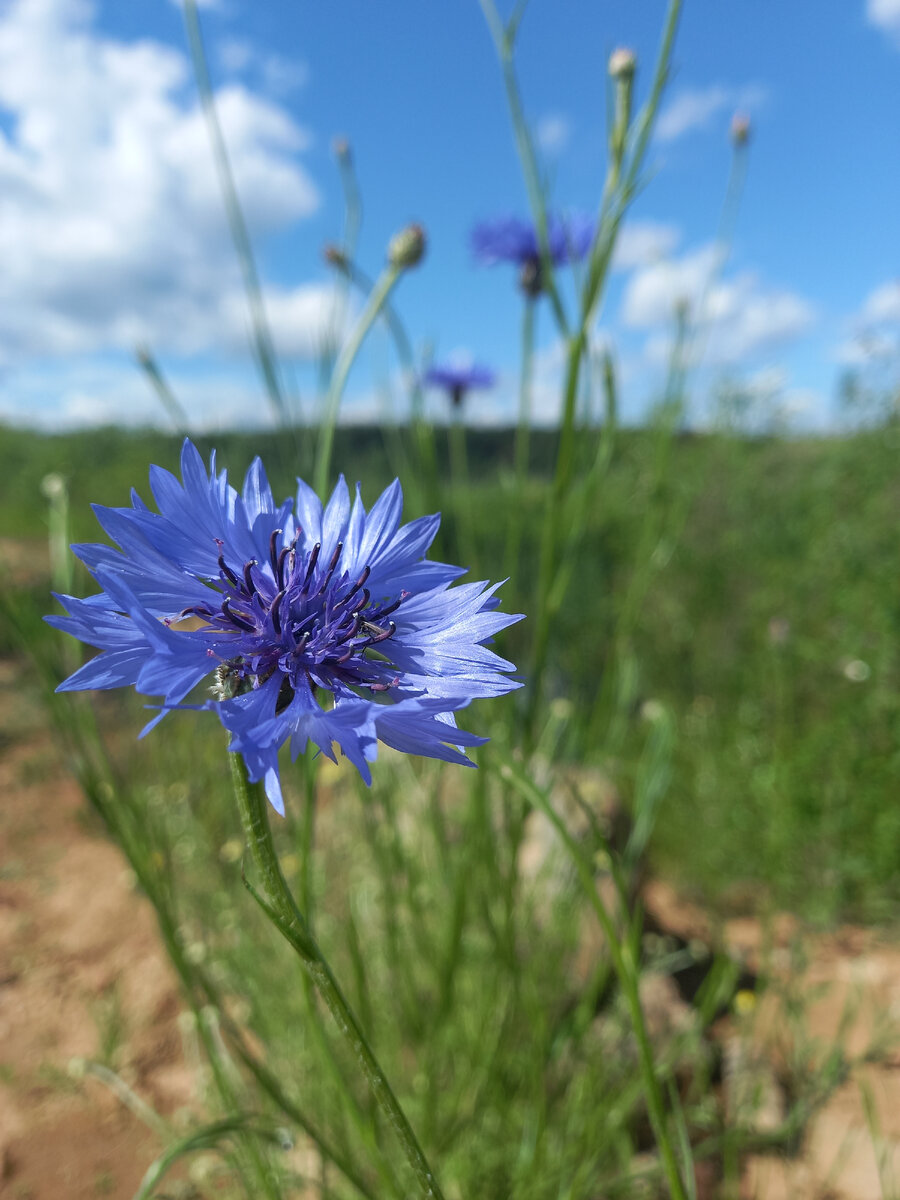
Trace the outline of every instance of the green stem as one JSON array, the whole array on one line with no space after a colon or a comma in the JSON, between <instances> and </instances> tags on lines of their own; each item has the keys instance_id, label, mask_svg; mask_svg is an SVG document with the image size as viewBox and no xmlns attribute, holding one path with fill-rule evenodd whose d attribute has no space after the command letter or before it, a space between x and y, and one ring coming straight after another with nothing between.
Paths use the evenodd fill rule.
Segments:
<instances>
[{"instance_id":1,"label":"green stem","mask_svg":"<svg viewBox=\"0 0 900 1200\"><path fill-rule=\"evenodd\" d=\"M613 920L595 883L593 866L541 789L517 770L512 763L507 763L502 774L527 801L542 812L551 823L562 841L575 867L581 884L602 928L629 1013L632 1028L635 1035L647 1109L669 1185L671 1200L687 1200L677 1160L667 1128L662 1090L656 1072L652 1049L640 1000L638 964L634 945L630 939L620 940Z\"/></svg>"},{"instance_id":2,"label":"green stem","mask_svg":"<svg viewBox=\"0 0 900 1200\"><path fill-rule=\"evenodd\" d=\"M383 271L369 296L368 300L338 358L332 377L326 401L319 442L315 474L315 489L320 496L326 491L329 481L335 428L340 403L349 373L365 338L384 305L402 273L402 267L388 265Z\"/></svg>"},{"instance_id":3,"label":"green stem","mask_svg":"<svg viewBox=\"0 0 900 1200\"><path fill-rule=\"evenodd\" d=\"M448 429L449 454L452 490L456 522L456 538L459 560L462 561L474 552L473 537L473 523L471 519L471 495L469 477L465 423L462 414L457 408L451 414Z\"/></svg>"},{"instance_id":4,"label":"green stem","mask_svg":"<svg viewBox=\"0 0 900 1200\"><path fill-rule=\"evenodd\" d=\"M549 248L547 206L537 157L526 119L514 63L514 45L519 23L524 12L524 5L519 6L508 24L504 26L494 0L479 0L500 61L515 139L525 181L541 254L541 278L543 291L547 294L561 334L568 337L569 326L564 306L556 284L554 268Z\"/></svg>"},{"instance_id":5,"label":"green stem","mask_svg":"<svg viewBox=\"0 0 900 1200\"><path fill-rule=\"evenodd\" d=\"M537 716L541 706L544 674L554 613L550 601L559 559L557 542L563 502L572 471L575 441L575 418L581 363L586 344L586 335L583 329L570 340L566 365L563 418L554 480L542 530L533 662L529 678L530 697L526 714L525 733L526 747L533 743Z\"/></svg>"},{"instance_id":6,"label":"green stem","mask_svg":"<svg viewBox=\"0 0 900 1200\"><path fill-rule=\"evenodd\" d=\"M146 346L139 346L135 352L137 362L167 413L177 433L188 434L190 422L186 412L163 375L157 362L151 351Z\"/></svg>"},{"instance_id":7,"label":"green stem","mask_svg":"<svg viewBox=\"0 0 900 1200\"><path fill-rule=\"evenodd\" d=\"M257 359L276 420L279 425L286 426L289 420L288 407L279 381L276 357L267 318L254 254L234 181L226 146L219 122L206 59L196 0L184 0L184 18L196 80L221 187L227 218L240 265L249 307Z\"/></svg>"},{"instance_id":8,"label":"green stem","mask_svg":"<svg viewBox=\"0 0 900 1200\"><path fill-rule=\"evenodd\" d=\"M363 1030L295 903L280 868L268 819L268 805L261 784L250 784L243 760L238 754L230 754L233 785L247 843L263 887L261 901L270 918L298 953L321 997L331 1013L342 1036L353 1054L386 1118L397 1136L425 1200L443 1200L443 1195L405 1114L370 1046Z\"/></svg>"},{"instance_id":9,"label":"green stem","mask_svg":"<svg viewBox=\"0 0 900 1200\"><path fill-rule=\"evenodd\" d=\"M415 447L419 457L418 471L412 466L402 440L397 436L394 450L398 463L404 470L395 472L406 480L405 487L414 486L419 489L423 503L415 506L440 509L440 493L435 482L438 476L438 471L433 431L425 419L422 381L407 331L397 311L390 303L386 302L382 309L383 318L394 341L396 351L402 367L410 401L411 425ZM367 297L375 287L374 282L356 263L347 251L345 263L340 267L340 277Z\"/></svg>"},{"instance_id":10,"label":"green stem","mask_svg":"<svg viewBox=\"0 0 900 1200\"><path fill-rule=\"evenodd\" d=\"M519 401L519 411L514 453L516 493L520 498L524 496L530 463L530 440L532 409L532 382L535 330L535 318L536 306L534 298L526 297L523 310L522 329L522 350ZM524 516L522 503L513 506L511 530L507 546L506 575L516 580L519 550Z\"/></svg>"}]
</instances>

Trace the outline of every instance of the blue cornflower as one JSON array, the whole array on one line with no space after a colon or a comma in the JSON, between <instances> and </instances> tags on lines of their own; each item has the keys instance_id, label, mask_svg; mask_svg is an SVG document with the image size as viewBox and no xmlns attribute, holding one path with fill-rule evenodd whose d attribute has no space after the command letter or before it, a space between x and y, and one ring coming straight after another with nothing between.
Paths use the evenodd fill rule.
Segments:
<instances>
[{"instance_id":1,"label":"blue cornflower","mask_svg":"<svg viewBox=\"0 0 900 1200\"><path fill-rule=\"evenodd\" d=\"M450 364L434 364L426 372L424 378L425 383L445 389L454 407L460 408L468 390L492 387L496 381L496 376L489 368L476 365L462 366Z\"/></svg>"},{"instance_id":2,"label":"blue cornflower","mask_svg":"<svg viewBox=\"0 0 900 1200\"><path fill-rule=\"evenodd\" d=\"M477 260L485 266L509 261L520 268L520 285L527 294L534 297L540 294L543 285L540 242L535 225L513 216L480 223L473 228L471 235L472 250ZM594 221L585 215L566 217L550 215L547 224L547 245L550 259L554 267L583 259L590 247L594 236Z\"/></svg>"},{"instance_id":3,"label":"blue cornflower","mask_svg":"<svg viewBox=\"0 0 900 1200\"><path fill-rule=\"evenodd\" d=\"M253 461L239 495L211 458L209 476L195 447L186 440L181 455L182 483L161 467L150 467L150 484L159 512L152 511L133 491L131 508L93 507L101 526L120 549L98 543L72 546L103 590L85 599L58 596L69 616L50 616L48 622L103 651L61 684L59 691L134 686L139 693L163 696L160 714L145 727L144 734L172 707L212 708L231 734L230 749L243 755L251 781L264 780L269 801L283 814L277 751L289 739L294 758L312 742L333 761L336 742L368 783L378 740L401 751L472 765L461 750L487 740L457 728L454 714L475 698L500 695L521 685L506 674L515 668L484 645L495 633L521 618L497 612L496 587L477 582L450 587L465 569L424 559L438 529L440 516L426 516L401 526L402 494L398 480L386 489L367 514L357 490L353 504L342 476L326 507L300 479L296 498L276 506L260 459ZM199 683L212 675L214 699L195 706L181 704Z\"/></svg>"}]
</instances>

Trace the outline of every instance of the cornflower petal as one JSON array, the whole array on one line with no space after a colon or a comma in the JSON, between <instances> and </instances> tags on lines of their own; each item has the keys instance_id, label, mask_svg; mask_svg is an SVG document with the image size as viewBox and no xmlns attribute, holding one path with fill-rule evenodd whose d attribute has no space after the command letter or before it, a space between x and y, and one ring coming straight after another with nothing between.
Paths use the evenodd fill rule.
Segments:
<instances>
[{"instance_id":1,"label":"cornflower petal","mask_svg":"<svg viewBox=\"0 0 900 1200\"><path fill-rule=\"evenodd\" d=\"M195 447L186 440L181 455L182 481L158 467L151 468L151 485L159 511L153 511L133 491L131 508L95 508L100 524L116 545L80 544L74 548L102 590L86 599L58 596L66 614L46 618L52 625L99 649L99 654L60 685L60 690L133 686L139 692L164 698L144 734L176 707L213 710L231 735L229 750L242 754L252 781L262 781L273 808L285 811L278 765L279 750L288 741L294 758L312 745L335 762L337 747L369 783L379 740L401 751L472 765L463 751L486 740L456 727L455 714L474 698L499 695L521 685L508 674L515 668L485 645L499 631L520 618L499 613L494 588L481 583L450 587L464 569L424 558L439 526L439 516L422 517L402 526L402 489L395 480L366 512L358 485L352 505L342 476L325 507L301 479L295 497L276 505L261 460L254 459L238 494L211 457L208 473ZM192 691L212 676L214 699L188 704Z\"/></svg>"}]
</instances>

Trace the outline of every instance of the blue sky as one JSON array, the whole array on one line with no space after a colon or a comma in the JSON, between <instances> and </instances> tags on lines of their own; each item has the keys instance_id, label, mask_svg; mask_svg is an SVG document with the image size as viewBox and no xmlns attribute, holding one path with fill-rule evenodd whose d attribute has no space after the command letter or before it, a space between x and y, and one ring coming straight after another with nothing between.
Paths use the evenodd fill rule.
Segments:
<instances>
[{"instance_id":1,"label":"blue sky","mask_svg":"<svg viewBox=\"0 0 900 1200\"><path fill-rule=\"evenodd\" d=\"M900 0L687 0L647 183L631 214L596 334L615 348L626 415L638 420L659 393L677 301L705 297L704 363L694 377L693 416L702 422L718 384L739 384L764 407L785 412L800 429L837 422L836 381L850 365L878 385L895 380L900 324L900 135ZM198 426L266 420L247 346L246 312L187 58L181 12L174 0L4 0L0 10L0 418L54 428L105 420L165 423L166 417L132 361L135 344L149 345ZM343 202L330 144L337 134L350 139L366 211L358 259L371 275L379 270L389 236L409 220L421 220L430 235L427 261L403 281L395 299L420 356L473 358L497 368L501 383L469 413L475 421L503 421L514 412L521 304L511 270L474 265L467 241L474 220L528 210L493 47L477 0L341 0L218 0L201 11L222 122L257 251L276 342L310 412L314 354L333 300L320 246L340 234ZM521 30L518 65L525 103L561 209L590 211L597 203L605 167L606 61L617 45L638 53L638 99L648 85L665 7L661 0L531 0ZM389 343L377 333L350 379L345 412L355 420L403 411L404 401ZM717 227L730 167L729 120L740 109L753 121L745 185L730 260L710 285ZM551 422L558 407L559 345L548 310L539 309L536 405L539 418Z\"/></svg>"}]
</instances>

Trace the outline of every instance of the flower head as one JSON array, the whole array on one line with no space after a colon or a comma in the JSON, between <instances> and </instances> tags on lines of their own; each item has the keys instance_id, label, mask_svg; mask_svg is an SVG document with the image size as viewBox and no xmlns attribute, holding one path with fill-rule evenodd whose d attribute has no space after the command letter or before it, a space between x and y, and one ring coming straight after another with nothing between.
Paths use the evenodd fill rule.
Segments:
<instances>
[{"instance_id":1,"label":"flower head","mask_svg":"<svg viewBox=\"0 0 900 1200\"><path fill-rule=\"evenodd\" d=\"M541 243L537 230L532 223L513 217L508 217L480 223L472 229L471 244L476 260L485 266L509 261L520 268L520 284L527 295L536 296L542 291L541 262ZM551 215L547 223L547 247L550 260L555 267L570 261L580 261L587 253L593 240L594 224L592 219L583 215L565 218Z\"/></svg>"},{"instance_id":2,"label":"flower head","mask_svg":"<svg viewBox=\"0 0 900 1200\"><path fill-rule=\"evenodd\" d=\"M439 516L427 516L401 526L402 490L396 480L366 513L358 489L353 504L342 476L325 509L307 484L299 480L296 499L276 505L259 458L251 465L240 494L216 471L213 453L208 476L196 447L186 440L181 455L182 482L158 466L150 470L156 513L133 492L131 508L94 507L101 526L119 548L88 543L72 547L103 590L87 599L58 596L68 615L47 617L48 622L103 651L60 685L59 691L134 686L139 693L163 696L160 714L143 730L147 732L170 708L212 708L231 734L230 750L242 753L252 781L263 779L272 806L283 812L278 766L278 749L289 739L294 758L312 742L333 761L336 742L368 783L379 740L401 751L472 765L462 750L486 740L456 728L455 713L477 697L500 695L521 685L506 674L515 668L484 645L495 633L521 618L497 612L496 589L481 582L450 586L465 570L424 558L439 526ZM194 707L182 703L202 680L211 680L214 698Z\"/></svg>"},{"instance_id":3,"label":"flower head","mask_svg":"<svg viewBox=\"0 0 900 1200\"><path fill-rule=\"evenodd\" d=\"M617 81L626 80L630 81L634 76L637 65L636 53L632 49L625 47L619 47L611 53L608 62L608 71L611 78Z\"/></svg>"},{"instance_id":4,"label":"flower head","mask_svg":"<svg viewBox=\"0 0 900 1200\"><path fill-rule=\"evenodd\" d=\"M496 381L496 375L488 368L472 364L465 366L449 363L445 364L434 364L426 372L424 378L425 383L445 389L454 407L460 407L466 394L471 390L492 387Z\"/></svg>"}]
</instances>

